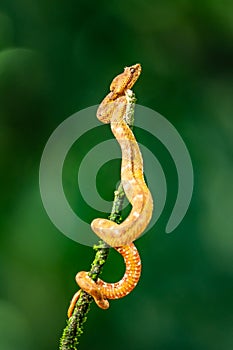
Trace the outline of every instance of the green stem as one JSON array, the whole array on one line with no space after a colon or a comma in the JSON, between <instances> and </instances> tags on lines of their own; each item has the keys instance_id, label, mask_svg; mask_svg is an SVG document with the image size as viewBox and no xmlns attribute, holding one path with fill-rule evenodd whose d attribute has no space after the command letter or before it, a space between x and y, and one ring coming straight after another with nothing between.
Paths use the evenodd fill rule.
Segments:
<instances>
[{"instance_id":1,"label":"green stem","mask_svg":"<svg viewBox=\"0 0 233 350\"><path fill-rule=\"evenodd\" d=\"M90 308L90 305L93 300L91 296L87 292L82 291L74 309L72 316L67 320L67 324L63 331L62 338L61 336L59 350L77 350L77 346L79 343L79 339L83 331L83 326L87 318L87 315ZM94 246L95 256L93 261L89 272L89 276L96 282L102 271L103 266L105 263L109 254L109 246L104 242L100 240L99 244ZM109 217L110 220L119 223L122 221L121 212L125 196L124 190L122 184L120 183L119 187L114 193L114 200L111 213ZM132 129L134 119L135 95L131 90L126 91L127 103L127 107L125 116L125 120Z\"/></svg>"}]
</instances>

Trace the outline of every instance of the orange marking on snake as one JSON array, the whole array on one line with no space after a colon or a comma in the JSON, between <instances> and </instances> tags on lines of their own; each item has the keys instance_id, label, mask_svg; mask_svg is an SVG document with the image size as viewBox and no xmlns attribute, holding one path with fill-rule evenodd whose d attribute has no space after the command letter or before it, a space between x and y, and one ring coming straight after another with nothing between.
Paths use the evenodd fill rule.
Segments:
<instances>
[{"instance_id":1,"label":"orange marking on snake","mask_svg":"<svg viewBox=\"0 0 233 350\"><path fill-rule=\"evenodd\" d=\"M68 310L68 317L71 317L76 303L80 295L82 289L93 297L96 303L99 307L103 309L108 309L109 305L108 299L117 299L122 298L131 292L136 286L139 280L141 273L141 262L139 254L135 246L132 242L130 245L114 248L123 256L126 267L125 272L123 278L119 282L113 283L107 283L99 279L95 282L88 276L88 272L83 271L79 272L76 276L76 282L81 288L74 296L71 301L70 306Z\"/></svg>"},{"instance_id":2,"label":"orange marking on snake","mask_svg":"<svg viewBox=\"0 0 233 350\"><path fill-rule=\"evenodd\" d=\"M139 237L149 224L152 215L153 207L153 202L151 194L144 180L143 171L143 162L140 150L133 134L124 119L127 106L127 102L126 91L132 88L132 87L137 80L141 72L141 64L136 64L130 67L126 67L123 73L114 78L110 86L110 93L104 98L97 111L97 118L104 123L111 123L111 129L121 148L122 153L121 176L121 181L126 195L132 206L132 210L126 220L119 224L109 220L97 218L92 221L91 226L92 230L104 241L112 247L117 247L129 244Z\"/></svg>"}]
</instances>

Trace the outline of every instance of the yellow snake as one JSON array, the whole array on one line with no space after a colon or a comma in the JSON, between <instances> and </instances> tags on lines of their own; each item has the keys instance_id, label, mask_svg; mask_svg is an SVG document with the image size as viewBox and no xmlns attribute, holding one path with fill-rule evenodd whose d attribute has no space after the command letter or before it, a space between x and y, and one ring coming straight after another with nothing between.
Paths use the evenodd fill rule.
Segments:
<instances>
[{"instance_id":1,"label":"yellow snake","mask_svg":"<svg viewBox=\"0 0 233 350\"><path fill-rule=\"evenodd\" d=\"M149 190L145 183L143 175L143 163L141 153L134 136L124 119L127 105L126 91L132 87L138 78L141 72L141 67L139 63L130 67L126 67L123 73L114 78L110 86L110 92L104 99L100 105L97 112L97 118L104 123L111 123L111 128L113 133L120 145L122 152L121 181L126 195L129 201L132 205L132 209L129 215L121 224L117 224L109 220L103 219L94 219L91 224L92 229L101 239L114 248L123 256L126 267L125 273L123 277L119 282L113 283L107 283L99 279L95 282L88 276L88 272L82 271L76 275L76 282L81 288L73 297L68 312L68 317L71 317L76 303L80 295L82 289L93 297L96 303L101 308L106 310L109 306L108 299L116 299L121 298L130 293L136 286L140 277L141 271L141 262L139 254L135 246L132 242L145 230L151 218L153 209L153 201Z\"/></svg>"}]
</instances>

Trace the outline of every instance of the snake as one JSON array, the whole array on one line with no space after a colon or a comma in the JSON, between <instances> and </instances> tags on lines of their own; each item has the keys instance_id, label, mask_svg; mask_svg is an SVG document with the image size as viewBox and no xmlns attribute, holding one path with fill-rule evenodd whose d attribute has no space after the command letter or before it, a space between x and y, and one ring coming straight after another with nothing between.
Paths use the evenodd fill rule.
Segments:
<instances>
[{"instance_id":1,"label":"snake","mask_svg":"<svg viewBox=\"0 0 233 350\"><path fill-rule=\"evenodd\" d=\"M121 148L122 153L121 174L121 181L125 194L132 206L130 214L122 223L118 224L110 220L98 218L91 221L91 228L100 238L122 255L125 265L125 273L121 280L115 283L107 283L98 278L97 283L91 279L87 272L83 271L78 272L75 279L81 289L72 298L68 312L68 317L72 316L75 305L80 296L81 291L83 290L92 296L98 306L103 309L107 309L109 305L108 299L116 299L124 297L132 291L136 286L140 278L141 272L141 260L136 247L133 242L137 238L138 238L149 224L153 210L153 200L150 192L145 182L143 174L143 162L140 150L135 138L131 130L124 119L127 107L127 93L134 85L141 73L141 64L136 64L129 67L125 67L124 72L116 76L113 80L110 86L110 91L100 104L97 113L97 118L104 123L110 123L111 129Z\"/></svg>"}]
</instances>

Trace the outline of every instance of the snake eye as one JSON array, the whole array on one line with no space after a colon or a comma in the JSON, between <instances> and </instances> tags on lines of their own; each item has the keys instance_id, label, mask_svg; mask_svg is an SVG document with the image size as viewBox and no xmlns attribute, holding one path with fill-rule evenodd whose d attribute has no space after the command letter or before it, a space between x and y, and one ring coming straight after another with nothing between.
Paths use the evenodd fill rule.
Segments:
<instances>
[{"instance_id":1,"label":"snake eye","mask_svg":"<svg viewBox=\"0 0 233 350\"><path fill-rule=\"evenodd\" d=\"M134 73L135 72L135 68L132 68L131 66L130 71L132 73Z\"/></svg>"}]
</instances>

